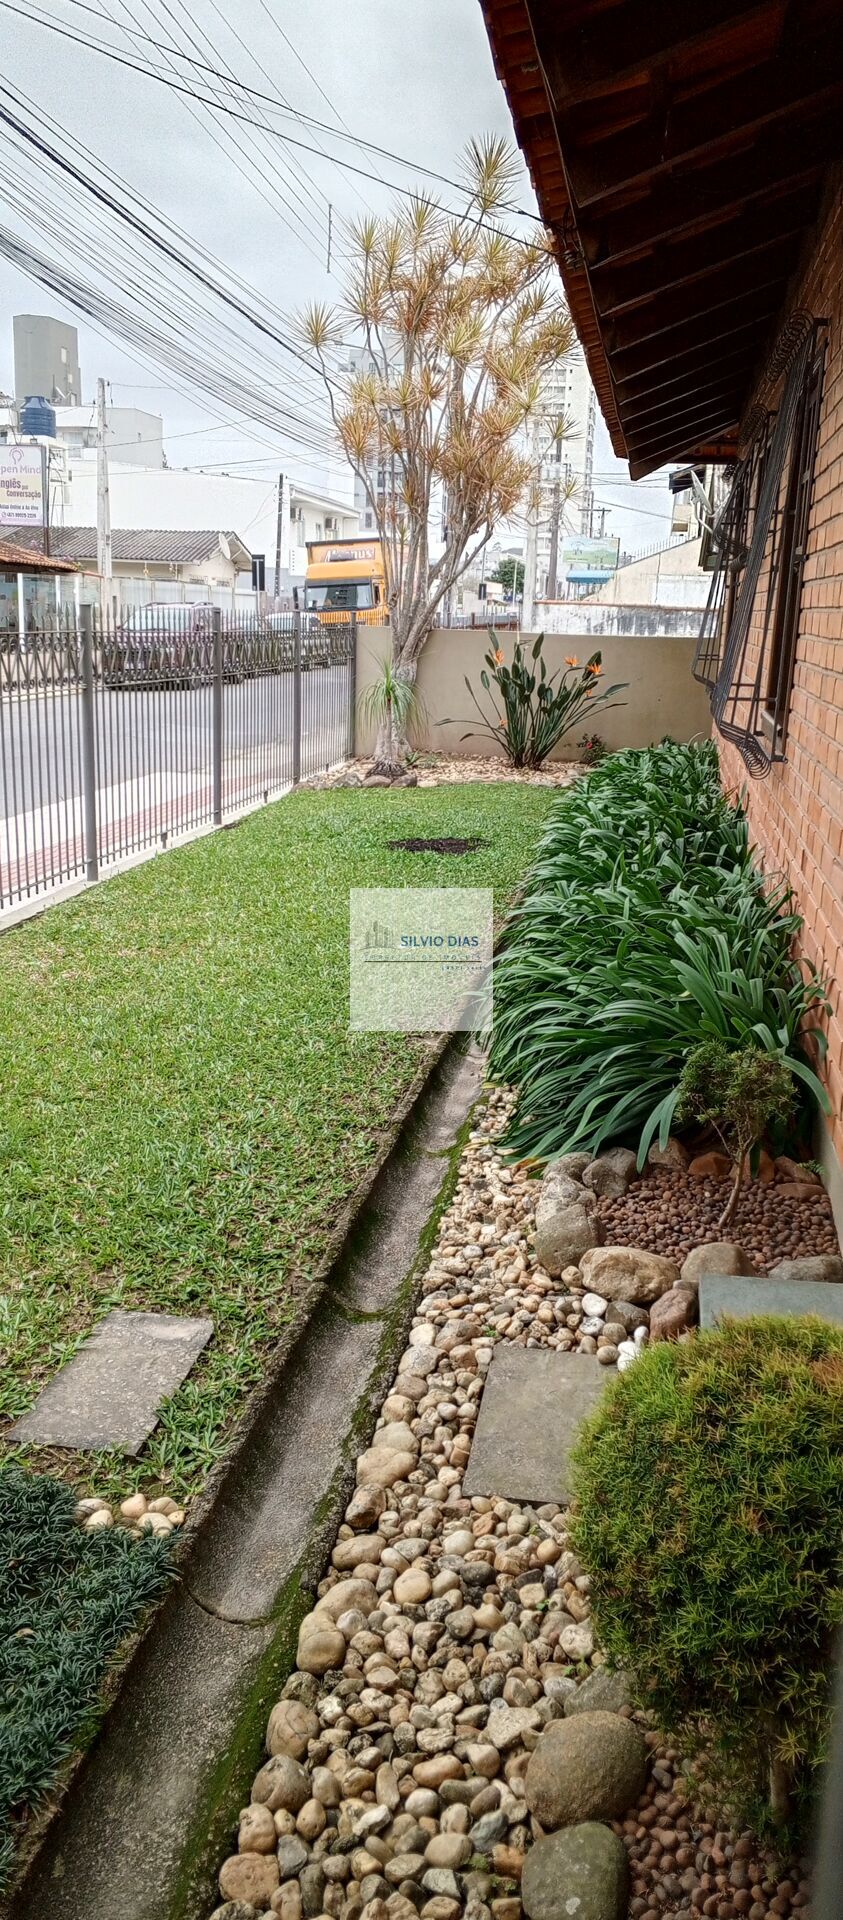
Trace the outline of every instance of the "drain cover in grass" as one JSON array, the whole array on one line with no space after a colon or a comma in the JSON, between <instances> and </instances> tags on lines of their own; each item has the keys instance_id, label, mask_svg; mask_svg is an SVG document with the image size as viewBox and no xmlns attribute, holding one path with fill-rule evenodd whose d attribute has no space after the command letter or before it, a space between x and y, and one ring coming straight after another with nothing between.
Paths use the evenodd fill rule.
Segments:
<instances>
[{"instance_id":1,"label":"drain cover in grass","mask_svg":"<svg viewBox=\"0 0 843 1920\"><path fill-rule=\"evenodd\" d=\"M465 1496L501 1497L538 1504L566 1501L570 1495L568 1464L571 1447L583 1419L592 1412L607 1384L607 1371L594 1356L553 1352L502 1345L495 1349L483 1391L476 1429L463 1485Z\"/></svg>"},{"instance_id":2,"label":"drain cover in grass","mask_svg":"<svg viewBox=\"0 0 843 1920\"><path fill-rule=\"evenodd\" d=\"M28 1413L15 1423L9 1437L16 1442L89 1450L115 1448L134 1455L155 1427L162 1404L177 1389L211 1336L214 1323L209 1319L115 1310L104 1319L64 1368L47 1384Z\"/></svg>"}]
</instances>

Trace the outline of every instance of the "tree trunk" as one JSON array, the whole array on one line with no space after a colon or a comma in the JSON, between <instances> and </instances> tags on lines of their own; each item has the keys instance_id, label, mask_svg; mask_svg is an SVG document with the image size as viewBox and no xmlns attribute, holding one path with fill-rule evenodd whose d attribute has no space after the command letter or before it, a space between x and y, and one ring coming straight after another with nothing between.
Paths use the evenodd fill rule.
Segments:
<instances>
[{"instance_id":1,"label":"tree trunk","mask_svg":"<svg viewBox=\"0 0 843 1920\"><path fill-rule=\"evenodd\" d=\"M391 702L378 727L371 772L394 781L408 771L409 742L405 731L397 720ZM399 654L394 656L393 666L396 676L414 685L417 671L417 659L413 657L407 660Z\"/></svg>"},{"instance_id":2,"label":"tree trunk","mask_svg":"<svg viewBox=\"0 0 843 1920\"><path fill-rule=\"evenodd\" d=\"M777 1825L782 1826L788 1819L791 1809L791 1801L790 1778L786 1766L775 1754L771 1753L769 1761L769 1800L771 1813Z\"/></svg>"},{"instance_id":3,"label":"tree trunk","mask_svg":"<svg viewBox=\"0 0 843 1920\"><path fill-rule=\"evenodd\" d=\"M740 1154L736 1163L731 1190L725 1206L718 1221L718 1228L722 1229L730 1224L736 1211L742 1187L743 1173L743 1155Z\"/></svg>"}]
</instances>

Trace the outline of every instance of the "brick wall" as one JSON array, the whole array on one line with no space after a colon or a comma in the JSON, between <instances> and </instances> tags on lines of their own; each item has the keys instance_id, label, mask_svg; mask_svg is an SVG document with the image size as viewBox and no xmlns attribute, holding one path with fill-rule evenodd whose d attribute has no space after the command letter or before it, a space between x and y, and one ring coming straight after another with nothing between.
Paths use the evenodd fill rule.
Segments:
<instances>
[{"instance_id":1,"label":"brick wall","mask_svg":"<svg viewBox=\"0 0 843 1920\"><path fill-rule=\"evenodd\" d=\"M839 1159L843 1160L843 776L843 172L833 185L809 260L792 301L830 322L809 532L785 762L774 766L767 778L750 780L737 750L719 741L724 782L728 788L747 788L752 831L768 869L785 872L805 920L803 947L806 957L822 968L828 979L832 1003L827 1078L834 1114L829 1130ZM763 604L763 578L755 606Z\"/></svg>"}]
</instances>

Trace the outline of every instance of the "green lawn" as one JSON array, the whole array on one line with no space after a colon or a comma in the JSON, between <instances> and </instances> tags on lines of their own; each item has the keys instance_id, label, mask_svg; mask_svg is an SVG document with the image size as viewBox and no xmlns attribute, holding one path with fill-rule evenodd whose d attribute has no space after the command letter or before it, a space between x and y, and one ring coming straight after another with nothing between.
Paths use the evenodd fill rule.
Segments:
<instances>
[{"instance_id":1,"label":"green lawn","mask_svg":"<svg viewBox=\"0 0 843 1920\"><path fill-rule=\"evenodd\" d=\"M302 792L265 809L237 827L151 862L1 937L0 944L0 1139L3 1148L0 1235L0 1420L17 1417L92 1324L114 1305L213 1315L215 1339L167 1408L140 1464L102 1458L96 1470L97 1492L159 1479L180 1496L195 1491L214 1462L246 1391L260 1378L265 1353L295 1313L296 1287L318 1262L339 1209L377 1149L382 1129L421 1061L430 1037L348 1031L348 891L354 885L492 885L501 912L524 871L555 793L542 787L475 785L419 790ZM491 844L467 858L391 852L391 837L485 835Z\"/></svg>"}]
</instances>

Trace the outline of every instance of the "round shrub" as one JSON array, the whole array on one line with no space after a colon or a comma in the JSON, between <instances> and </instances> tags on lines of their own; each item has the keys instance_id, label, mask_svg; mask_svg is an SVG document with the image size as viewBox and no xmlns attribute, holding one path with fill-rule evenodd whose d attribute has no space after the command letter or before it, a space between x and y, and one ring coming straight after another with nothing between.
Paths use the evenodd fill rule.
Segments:
<instances>
[{"instance_id":1,"label":"round shrub","mask_svg":"<svg viewBox=\"0 0 843 1920\"><path fill-rule=\"evenodd\" d=\"M599 1409L582 1431L575 1456L573 1543L591 1578L595 1627L611 1659L629 1671L642 1705L686 1747L706 1750L739 1809L800 1826L823 1754L836 1629L842 1618L841 1547L843 1528L843 1329L807 1318L735 1320L686 1344L657 1344L608 1390Z\"/></svg>"}]
</instances>

